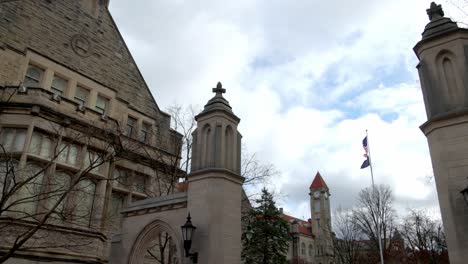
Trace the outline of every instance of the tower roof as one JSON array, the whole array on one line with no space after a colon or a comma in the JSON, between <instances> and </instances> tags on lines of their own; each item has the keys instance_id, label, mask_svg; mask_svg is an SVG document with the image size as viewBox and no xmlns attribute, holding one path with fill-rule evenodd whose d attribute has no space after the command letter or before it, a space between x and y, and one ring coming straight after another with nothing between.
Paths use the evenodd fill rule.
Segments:
<instances>
[{"instance_id":1,"label":"tower roof","mask_svg":"<svg viewBox=\"0 0 468 264\"><path fill-rule=\"evenodd\" d=\"M218 82L216 88L212 89L213 93L215 93L215 96L209 100L207 104L204 106L204 110L194 118L197 120L200 117L212 112L217 111L221 111L232 117L238 122L241 120L233 113L231 106L230 106L228 101L224 98L222 94L226 92L226 89L223 88L221 82Z\"/></svg>"},{"instance_id":2,"label":"tower roof","mask_svg":"<svg viewBox=\"0 0 468 264\"><path fill-rule=\"evenodd\" d=\"M323 188L327 190L329 189L322 177L318 170L317 173L309 188L310 189L316 189Z\"/></svg>"},{"instance_id":3,"label":"tower roof","mask_svg":"<svg viewBox=\"0 0 468 264\"><path fill-rule=\"evenodd\" d=\"M429 9L426 10L429 17L430 22L426 26L422 34L423 40L426 39L459 29L456 23L451 20L450 18L444 17L444 12L441 6L436 4L432 2Z\"/></svg>"}]
</instances>

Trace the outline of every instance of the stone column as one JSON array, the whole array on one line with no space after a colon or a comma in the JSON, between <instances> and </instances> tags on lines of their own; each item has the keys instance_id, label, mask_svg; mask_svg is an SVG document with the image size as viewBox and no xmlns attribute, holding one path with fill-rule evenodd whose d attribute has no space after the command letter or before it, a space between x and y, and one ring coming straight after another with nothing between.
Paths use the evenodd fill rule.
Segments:
<instances>
[{"instance_id":1,"label":"stone column","mask_svg":"<svg viewBox=\"0 0 468 264\"><path fill-rule=\"evenodd\" d=\"M192 217L192 222L197 228L193 241L192 251L199 254L199 263L210 263L239 264L241 260L241 205L242 185L244 178L240 176L240 163L236 160L240 155L240 134L236 131L240 119L233 114L228 102L222 95L225 91L219 82L216 88L212 90L217 94L207 104L202 112L195 117L197 121L197 128L194 132L194 138L192 166L192 172L188 177L188 201L187 208Z\"/></svg>"}]
</instances>

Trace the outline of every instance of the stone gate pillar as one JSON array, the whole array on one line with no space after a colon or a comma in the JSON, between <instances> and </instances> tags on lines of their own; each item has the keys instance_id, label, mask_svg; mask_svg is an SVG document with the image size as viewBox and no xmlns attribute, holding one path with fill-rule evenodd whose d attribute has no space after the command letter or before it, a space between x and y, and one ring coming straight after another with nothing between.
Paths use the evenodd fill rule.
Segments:
<instances>
[{"instance_id":1,"label":"stone gate pillar","mask_svg":"<svg viewBox=\"0 0 468 264\"><path fill-rule=\"evenodd\" d=\"M188 210L192 217L192 222L197 227L192 246L194 252L199 251L199 263L210 263L239 264L241 260L241 201L242 185L244 178L240 176L241 140L241 135L237 130L237 126L240 120L233 112L228 102L222 95L225 91L219 82L216 88L212 88L215 95L205 106L203 111L195 117L197 124L197 128L193 133L193 141L191 173L188 177L189 186L188 191Z\"/></svg>"},{"instance_id":2,"label":"stone gate pillar","mask_svg":"<svg viewBox=\"0 0 468 264\"><path fill-rule=\"evenodd\" d=\"M427 116L427 121L420 127L427 137L434 173L441 213L447 240L450 263L467 263L468 255L468 206L459 192L467 186L468 166L468 30L458 27L456 23L445 17L441 6L433 3L427 11L430 21L426 26L421 39L414 48L419 60L418 68Z\"/></svg>"}]
</instances>

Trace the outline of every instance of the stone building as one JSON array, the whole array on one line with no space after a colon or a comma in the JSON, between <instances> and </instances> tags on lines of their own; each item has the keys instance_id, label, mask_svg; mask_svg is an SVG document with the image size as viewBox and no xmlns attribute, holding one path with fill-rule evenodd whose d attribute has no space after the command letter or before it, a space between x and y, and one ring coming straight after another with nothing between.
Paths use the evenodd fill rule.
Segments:
<instances>
[{"instance_id":1,"label":"stone building","mask_svg":"<svg viewBox=\"0 0 468 264\"><path fill-rule=\"evenodd\" d=\"M108 2L95 0L32 1L12 1L0 3L0 85L1 101L0 124L0 142L2 146L2 180L7 180L2 196L0 248L7 252L13 240L17 238L20 232L27 232L39 225L43 216L48 213L62 194L66 195L46 222L22 247L30 250L19 250L14 254L19 257L49 261L71 261L93 263L105 262L108 258L110 238L120 227L121 216L119 211L132 202L171 192L178 176L179 149L180 135L169 128L170 116L159 109L124 42L107 8ZM11 181L14 173L26 182L26 188L15 191ZM14 208L7 208L8 203L20 201L26 199ZM45 235L49 241L41 240ZM68 186L76 186L68 191Z\"/></svg>"},{"instance_id":2,"label":"stone building","mask_svg":"<svg viewBox=\"0 0 468 264\"><path fill-rule=\"evenodd\" d=\"M419 60L418 69L427 117L427 121L419 127L427 137L434 173L441 213L445 231L449 255L450 263L466 263L468 258L468 203L460 192L467 187L468 183L468 82L468 30L464 28L459 28L455 22L445 16L441 6L431 2L430 8L426 10L430 21L426 26L422 34L422 39L415 45L414 50Z\"/></svg>"},{"instance_id":3,"label":"stone building","mask_svg":"<svg viewBox=\"0 0 468 264\"><path fill-rule=\"evenodd\" d=\"M216 94L195 118L198 126L194 133L192 169L188 176L179 170L181 135L170 129L170 116L159 109L124 42L108 10L108 0L22 0L18 1L0 1L0 259L8 258L7 263L33 264L46 262L61 263L155 263L180 264L193 262L239 264L241 254L241 210L243 177L239 175L240 169L241 136L236 127L240 121L223 95L225 91L220 82L213 90ZM197 230L193 237L190 250L186 248L181 228L188 219L188 214ZM188 187L177 193L178 181L181 175L185 176Z\"/></svg>"},{"instance_id":4,"label":"stone building","mask_svg":"<svg viewBox=\"0 0 468 264\"><path fill-rule=\"evenodd\" d=\"M329 198L330 194L329 189L319 172L318 171L309 188L311 216L308 221L284 214L281 216L290 223L291 233L292 239L288 251L288 260L294 264L329 264L334 263L333 252L333 237L331 227L331 221L330 202Z\"/></svg>"}]
</instances>

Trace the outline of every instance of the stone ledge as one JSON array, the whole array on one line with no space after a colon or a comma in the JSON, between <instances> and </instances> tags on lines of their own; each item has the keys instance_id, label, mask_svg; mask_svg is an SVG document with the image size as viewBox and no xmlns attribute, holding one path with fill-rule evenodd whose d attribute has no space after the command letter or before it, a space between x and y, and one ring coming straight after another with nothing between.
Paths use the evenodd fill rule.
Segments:
<instances>
[{"instance_id":1,"label":"stone ledge","mask_svg":"<svg viewBox=\"0 0 468 264\"><path fill-rule=\"evenodd\" d=\"M187 201L187 194L188 193L185 192L181 193L175 193L170 195L154 198L150 198L135 202L130 204L127 208L122 210L121 213L129 213L138 211L143 210L148 210L154 208L168 206L172 206L177 204L186 203Z\"/></svg>"}]
</instances>

